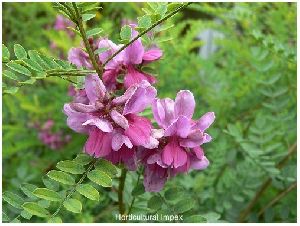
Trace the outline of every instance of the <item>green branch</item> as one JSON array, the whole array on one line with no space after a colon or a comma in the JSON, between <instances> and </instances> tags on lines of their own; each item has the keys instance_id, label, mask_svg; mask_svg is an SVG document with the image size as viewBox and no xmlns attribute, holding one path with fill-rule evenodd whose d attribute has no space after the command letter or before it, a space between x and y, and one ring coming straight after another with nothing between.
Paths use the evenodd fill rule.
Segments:
<instances>
[{"instance_id":1,"label":"green branch","mask_svg":"<svg viewBox=\"0 0 300 226\"><path fill-rule=\"evenodd\" d=\"M191 2L188 3L183 5L179 7L175 10L167 15L161 19L159 20L148 28L142 32L121 48L117 51L110 57L104 62L103 66L104 68L106 64L121 52L130 45L134 42L139 38L150 31L151 30L155 27L163 22L177 13L185 8L189 5L193 3Z\"/></svg>"},{"instance_id":2,"label":"green branch","mask_svg":"<svg viewBox=\"0 0 300 226\"><path fill-rule=\"evenodd\" d=\"M123 198L123 192L125 184L125 182L127 171L125 168L123 168L121 174L120 178L119 179L118 197L119 211L119 212L122 216L125 212L125 210Z\"/></svg>"},{"instance_id":3,"label":"green branch","mask_svg":"<svg viewBox=\"0 0 300 226\"><path fill-rule=\"evenodd\" d=\"M77 7L75 2L72 2L72 5L75 11L75 17L74 21L76 24L78 28L82 38L88 54L94 68L99 77L101 78L102 72L102 70L100 69L96 59L96 57L94 53L87 37L86 32L83 25L82 15L81 14Z\"/></svg>"}]
</instances>

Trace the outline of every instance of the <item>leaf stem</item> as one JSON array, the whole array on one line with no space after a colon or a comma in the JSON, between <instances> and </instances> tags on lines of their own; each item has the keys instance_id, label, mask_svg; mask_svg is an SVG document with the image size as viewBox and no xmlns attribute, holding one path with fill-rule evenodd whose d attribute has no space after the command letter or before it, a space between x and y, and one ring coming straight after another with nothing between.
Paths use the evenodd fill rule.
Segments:
<instances>
[{"instance_id":1,"label":"leaf stem","mask_svg":"<svg viewBox=\"0 0 300 226\"><path fill-rule=\"evenodd\" d=\"M287 188L281 192L265 206L259 211L258 216L259 217L269 208L279 201L281 199L284 197L295 188L296 188L297 184L297 182L295 182Z\"/></svg>"},{"instance_id":2,"label":"leaf stem","mask_svg":"<svg viewBox=\"0 0 300 226\"><path fill-rule=\"evenodd\" d=\"M191 2L188 3L183 5L179 7L175 10L167 15L161 19L159 20L148 28L142 32L134 38L129 42L122 47L117 51L110 57L104 62L103 66L104 68L106 64L121 52L130 45L134 42L139 38L150 31L151 30L155 27L163 22L177 13L185 8L189 5L193 3Z\"/></svg>"},{"instance_id":3,"label":"leaf stem","mask_svg":"<svg viewBox=\"0 0 300 226\"><path fill-rule=\"evenodd\" d=\"M51 215L50 219L51 219L57 215L60 211L62 207L64 202L70 198L74 193L76 191L76 187L83 182L83 181L86 177L88 173L92 170L98 160L99 159L93 159L90 164L89 166L77 183L75 184L68 194L62 201L56 211Z\"/></svg>"},{"instance_id":4,"label":"leaf stem","mask_svg":"<svg viewBox=\"0 0 300 226\"><path fill-rule=\"evenodd\" d=\"M102 69L101 71L97 62L96 57L94 53L87 37L86 32L83 25L82 16L80 12L77 7L75 2L72 2L72 5L75 11L76 19L74 22L75 22L78 28L82 38L88 54L94 68L99 77L101 78L102 73Z\"/></svg>"},{"instance_id":5,"label":"leaf stem","mask_svg":"<svg viewBox=\"0 0 300 226\"><path fill-rule=\"evenodd\" d=\"M131 212L133 205L135 201L136 197L134 196L131 202L127 215L129 215ZM138 178L136 184L135 188L136 187L137 187L139 183L141 175L141 172L138 172Z\"/></svg>"},{"instance_id":6,"label":"leaf stem","mask_svg":"<svg viewBox=\"0 0 300 226\"><path fill-rule=\"evenodd\" d=\"M119 211L120 214L123 215L124 215L125 211L123 196L123 192L125 184L125 182L127 171L124 167L121 172L121 175L119 179L118 197Z\"/></svg>"},{"instance_id":7,"label":"leaf stem","mask_svg":"<svg viewBox=\"0 0 300 226\"><path fill-rule=\"evenodd\" d=\"M272 181L271 177L270 179L269 177L262 185L248 205L245 210L241 212L239 218L239 222L244 222L246 218L251 211L254 206L266 189L271 185ZM289 149L287 155L275 166L280 169L281 168L285 165L290 157L296 150L297 143L295 142Z\"/></svg>"}]
</instances>

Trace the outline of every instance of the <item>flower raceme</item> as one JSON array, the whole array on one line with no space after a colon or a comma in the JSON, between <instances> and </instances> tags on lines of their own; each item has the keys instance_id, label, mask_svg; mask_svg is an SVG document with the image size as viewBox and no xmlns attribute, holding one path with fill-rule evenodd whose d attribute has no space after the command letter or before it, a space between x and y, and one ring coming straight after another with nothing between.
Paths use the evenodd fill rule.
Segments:
<instances>
[{"instance_id":1,"label":"flower raceme","mask_svg":"<svg viewBox=\"0 0 300 226\"><path fill-rule=\"evenodd\" d=\"M128 169L136 169L136 161L131 161L135 158L135 150L137 146L142 146L151 149L158 146L158 141L152 136L153 130L150 120L146 118L139 116L138 113L142 112L146 107L152 103L156 95L156 89L150 85L147 81L143 81L130 87L122 96L115 97L107 91L103 83L97 75L90 75L86 77L84 90L81 90L81 98L74 96L73 102L64 105L64 113L68 116L67 123L70 128L79 133L87 133L89 136L84 148L85 152L97 158L104 157L117 164L121 162L126 164ZM82 98L82 92L85 92L85 98Z\"/></svg>"},{"instance_id":2,"label":"flower raceme","mask_svg":"<svg viewBox=\"0 0 300 226\"><path fill-rule=\"evenodd\" d=\"M73 97L73 101L64 105L64 112L67 116L67 123L70 128L79 133L87 134L88 138L84 146L84 152L96 158L104 158L115 164L124 164L127 169L134 171L141 164L144 168L144 182L145 190L151 192L157 192L161 190L168 179L180 173L187 173L190 169L203 170L210 164L201 146L213 139L206 132L216 117L212 111L207 113L197 120L192 119L195 108L195 100L193 94L187 90L181 90L177 95L175 101L169 98L161 99L156 98L157 92L152 85L157 81L154 77L141 71L141 66L160 59L163 52L157 48L146 50L143 46L140 37L112 59L109 58L118 51L124 45L118 45L107 39L95 40L90 40L93 49L104 49L98 56L98 64L102 66L104 70L102 80L96 74L86 75L84 89L78 90L71 88L68 94ZM72 48L69 52L68 60L78 67L93 69L88 54L80 48ZM159 128L154 128L150 120L139 115L148 106L152 107L153 116ZM139 34L134 30L135 25L131 25L133 38ZM120 97L115 94L121 91L126 89ZM123 82L119 82L123 75Z\"/></svg>"},{"instance_id":3,"label":"flower raceme","mask_svg":"<svg viewBox=\"0 0 300 226\"><path fill-rule=\"evenodd\" d=\"M140 154L141 158L145 165L144 180L144 184L146 191L152 191L157 192L161 190L168 178L176 175L179 173L187 172L191 169L204 170L209 164L209 160L205 157L204 152L200 145L211 141L211 136L204 132L213 122L215 118L214 112L208 112L199 119L194 121L192 118L195 107L195 102L193 94L187 90L182 90L177 95L175 101L168 98L155 100L152 105L153 114L154 118L161 129L159 133L157 133L156 137L159 141L159 146L152 150L141 149Z\"/></svg>"},{"instance_id":4,"label":"flower raceme","mask_svg":"<svg viewBox=\"0 0 300 226\"><path fill-rule=\"evenodd\" d=\"M143 65L145 65L158 60L162 57L162 51L158 48L153 48L145 50L140 37L138 39L114 57L112 60L108 61L106 65L104 65L103 82L108 90L113 90L122 88L124 86L127 90L131 85L142 82L144 80L148 81L150 84L154 84L156 81L155 77L140 70L139 68ZM116 52L123 46L122 44L118 45L107 39L96 40L91 41L94 50L101 49L106 50L99 54L98 59L98 64L102 65ZM68 60L72 63L79 67L84 67L92 69L92 65L90 61L87 53L80 48L73 48L69 51ZM132 24L131 26L132 30L131 34L134 39L139 33L133 29L136 26ZM124 79L124 84L118 82L118 79Z\"/></svg>"}]
</instances>

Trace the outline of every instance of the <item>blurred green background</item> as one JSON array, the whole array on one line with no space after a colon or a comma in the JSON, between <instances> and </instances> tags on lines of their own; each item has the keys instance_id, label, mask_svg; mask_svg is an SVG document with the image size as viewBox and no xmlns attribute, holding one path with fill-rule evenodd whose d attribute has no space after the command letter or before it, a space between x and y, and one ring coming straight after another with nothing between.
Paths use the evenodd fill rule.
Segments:
<instances>
[{"instance_id":1,"label":"blurred green background","mask_svg":"<svg viewBox=\"0 0 300 226\"><path fill-rule=\"evenodd\" d=\"M208 132L213 136L213 141L203 147L211 165L203 172L194 171L186 175L181 175L168 182L165 189L177 187L184 190L189 198L193 199L197 202L192 214L211 214L212 218L230 222L296 222L296 189L287 190L296 183L296 47L296 3L195 3L165 23L176 25L160 35L157 44L164 52L163 58L155 65L158 78L157 86L159 97L175 97L177 92L182 89L189 89L194 93L197 103L194 119L206 112L214 111L217 119ZM23 182L41 184L43 175L55 166L58 161L71 158L81 151L86 137L72 132L66 125L66 118L62 112L63 104L71 99L67 94L69 84L65 81L54 78L48 78L31 86L22 87L16 95L3 95L2 128L3 139L2 148L3 166L2 185L3 191L10 190L17 191ZM57 13L50 3L2 3L2 41L12 52L14 43L20 43L26 50L35 49L52 56L66 58L69 49L80 45L80 37L71 38L63 31L57 31L53 29ZM87 27L102 27L105 35L115 42L119 42L119 32L124 20L136 21L137 17L144 14L141 8L147 3L99 3L104 8L98 12L96 18L88 22ZM84 212L78 215L64 214L64 222L110 222L115 220L112 214L117 210L115 193L104 189L99 203L83 200ZM51 150L38 139L38 131L31 125L37 122L42 124L51 118L55 122L53 130L71 135L71 141L59 150ZM148 211L144 204L151 194L144 194L137 201L132 213L144 213ZM131 200L130 191L136 175L130 174L127 181L126 201ZM258 194L259 190L267 181L268 185L247 213L243 212ZM13 208L4 203L4 207L14 212ZM55 42L55 48L50 47Z\"/></svg>"}]
</instances>

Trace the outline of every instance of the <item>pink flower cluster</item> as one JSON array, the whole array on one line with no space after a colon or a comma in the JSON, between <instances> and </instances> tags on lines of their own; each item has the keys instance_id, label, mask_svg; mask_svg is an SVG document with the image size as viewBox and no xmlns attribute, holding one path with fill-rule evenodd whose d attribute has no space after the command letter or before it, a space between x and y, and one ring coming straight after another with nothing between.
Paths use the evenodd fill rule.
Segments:
<instances>
[{"instance_id":1,"label":"pink flower cluster","mask_svg":"<svg viewBox=\"0 0 300 226\"><path fill-rule=\"evenodd\" d=\"M193 94L187 90L178 91L175 101L169 98L161 99L156 98L157 92L153 85L157 81L153 76L140 70L141 66L161 58L163 52L157 48L145 50L139 38L106 64L104 68L103 81L96 74L86 75L84 88L80 90L73 89L69 92L73 97L73 102L64 104L64 112L67 116L67 123L70 128L79 133L86 133L88 137L83 151L96 158L104 158L115 164L123 164L130 170L136 170L139 165L144 165L144 185L146 191L157 192L161 190L168 179L178 174L187 172L191 169L204 170L209 164L201 145L211 141L211 137L205 132L213 122L215 118L214 112L208 112L197 120L192 119L195 107L195 102ZM110 48L99 55L99 65L103 65L122 45L117 45L105 38L94 43L94 48ZM80 48L72 48L69 53L68 60L79 67L92 68L88 55ZM153 116L159 127L155 129L150 120L139 115L148 107L152 107ZM139 34L132 28L132 38ZM115 91L123 91L123 95L117 96ZM123 84L119 79L124 79Z\"/></svg>"},{"instance_id":2,"label":"pink flower cluster","mask_svg":"<svg viewBox=\"0 0 300 226\"><path fill-rule=\"evenodd\" d=\"M54 132L53 133L52 129L54 125L54 121L52 119L48 119L43 125L39 125L39 123L35 123L34 127L38 130L38 137L41 141L44 144L48 147L53 150L58 150L62 148L68 143L70 142L71 138L71 136L69 135L64 135L62 131Z\"/></svg>"}]
</instances>

